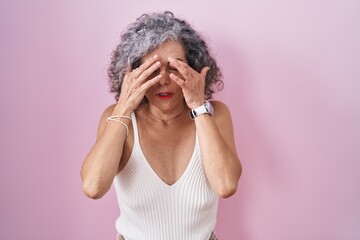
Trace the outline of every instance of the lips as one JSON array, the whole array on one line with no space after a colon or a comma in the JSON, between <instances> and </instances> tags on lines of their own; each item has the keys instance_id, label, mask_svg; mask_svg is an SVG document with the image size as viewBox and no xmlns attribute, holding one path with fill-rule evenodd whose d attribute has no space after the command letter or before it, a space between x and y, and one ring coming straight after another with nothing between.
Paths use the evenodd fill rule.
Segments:
<instances>
[{"instance_id":1,"label":"lips","mask_svg":"<svg viewBox=\"0 0 360 240\"><path fill-rule=\"evenodd\" d=\"M169 92L160 92L155 95L160 99L164 99L163 100L172 98L174 94L175 93Z\"/></svg>"}]
</instances>

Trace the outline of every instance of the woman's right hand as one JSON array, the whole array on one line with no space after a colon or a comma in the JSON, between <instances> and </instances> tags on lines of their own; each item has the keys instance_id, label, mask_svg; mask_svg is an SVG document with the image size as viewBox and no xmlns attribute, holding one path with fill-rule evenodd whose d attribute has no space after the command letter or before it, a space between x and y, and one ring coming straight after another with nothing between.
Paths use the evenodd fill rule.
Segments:
<instances>
[{"instance_id":1,"label":"woman's right hand","mask_svg":"<svg viewBox=\"0 0 360 240\"><path fill-rule=\"evenodd\" d=\"M137 68L132 70L130 66L129 66L122 83L121 92L116 108L119 107L124 108L131 112L135 110L139 105L143 99L147 90L154 85L159 82L163 75L158 75L150 79L147 79L160 67L161 63L158 61L158 57L159 56L155 55L147 61L142 64Z\"/></svg>"}]
</instances>

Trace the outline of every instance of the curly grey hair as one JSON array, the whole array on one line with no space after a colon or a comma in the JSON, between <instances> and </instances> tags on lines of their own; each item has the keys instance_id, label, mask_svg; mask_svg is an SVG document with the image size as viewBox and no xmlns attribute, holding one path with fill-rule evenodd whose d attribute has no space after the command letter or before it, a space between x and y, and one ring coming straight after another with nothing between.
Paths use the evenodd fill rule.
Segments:
<instances>
[{"instance_id":1,"label":"curly grey hair","mask_svg":"<svg viewBox=\"0 0 360 240\"><path fill-rule=\"evenodd\" d=\"M120 43L113 52L111 58L111 63L108 69L110 92L116 93L115 98L118 102L121 91L121 86L129 64L134 69L139 67L141 58L158 47L163 43L170 40L182 43L189 66L199 73L203 67L207 66L210 68L206 75L205 90L206 99L211 99L213 93L223 88L222 74L214 59L210 55L207 45L200 35L185 21L174 17L173 13L167 11L163 13L158 13L144 14L137 19L134 23L130 24L126 32L122 34Z\"/></svg>"}]
</instances>

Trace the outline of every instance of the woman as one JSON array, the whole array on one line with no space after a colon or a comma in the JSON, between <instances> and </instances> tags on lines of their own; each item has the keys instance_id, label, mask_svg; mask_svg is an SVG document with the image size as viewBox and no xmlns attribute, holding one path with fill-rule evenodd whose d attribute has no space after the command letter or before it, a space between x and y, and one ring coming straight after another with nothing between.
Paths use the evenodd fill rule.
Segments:
<instances>
[{"instance_id":1,"label":"woman","mask_svg":"<svg viewBox=\"0 0 360 240\"><path fill-rule=\"evenodd\" d=\"M99 124L97 140L84 162L82 168L83 191L89 197L95 199L101 198L110 188L114 184L121 213L116 222L116 228L119 234L117 239L134 239L199 240L216 239L214 232L219 197L227 198L235 193L242 168L236 152L231 119L228 108L219 101L208 101L217 87L222 84L220 71L202 39L187 22L176 18L169 12L143 15L122 34L121 42L113 54L109 73L111 90L116 93L117 103L109 107L104 111Z\"/></svg>"}]
</instances>

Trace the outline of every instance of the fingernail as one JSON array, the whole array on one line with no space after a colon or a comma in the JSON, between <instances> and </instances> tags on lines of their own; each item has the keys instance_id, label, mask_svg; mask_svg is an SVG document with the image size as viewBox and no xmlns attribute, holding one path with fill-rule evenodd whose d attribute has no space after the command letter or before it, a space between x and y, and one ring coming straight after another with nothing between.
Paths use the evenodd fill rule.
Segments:
<instances>
[{"instance_id":1,"label":"fingernail","mask_svg":"<svg viewBox=\"0 0 360 240\"><path fill-rule=\"evenodd\" d=\"M154 55L153 58L153 59L157 59L158 57L158 55Z\"/></svg>"},{"instance_id":2,"label":"fingernail","mask_svg":"<svg viewBox=\"0 0 360 240\"><path fill-rule=\"evenodd\" d=\"M168 61L171 62L174 60L172 57L168 57Z\"/></svg>"}]
</instances>

